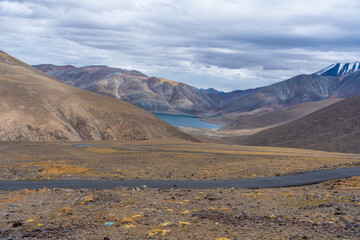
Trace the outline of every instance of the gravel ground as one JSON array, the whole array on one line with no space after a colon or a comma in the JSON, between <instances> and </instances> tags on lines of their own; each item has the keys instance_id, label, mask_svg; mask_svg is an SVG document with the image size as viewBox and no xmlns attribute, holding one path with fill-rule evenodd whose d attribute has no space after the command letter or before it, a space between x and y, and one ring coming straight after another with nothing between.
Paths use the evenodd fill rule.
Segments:
<instances>
[{"instance_id":1,"label":"gravel ground","mask_svg":"<svg viewBox=\"0 0 360 240\"><path fill-rule=\"evenodd\" d=\"M331 181L315 185L289 188L249 190L245 189L215 189L193 190L177 189L161 190L142 188L136 189L120 188L113 190L80 190L58 189L24 190L14 192L0 191L0 238L7 239L158 239L343 239L360 239L360 176L351 179Z\"/></svg>"}]
</instances>

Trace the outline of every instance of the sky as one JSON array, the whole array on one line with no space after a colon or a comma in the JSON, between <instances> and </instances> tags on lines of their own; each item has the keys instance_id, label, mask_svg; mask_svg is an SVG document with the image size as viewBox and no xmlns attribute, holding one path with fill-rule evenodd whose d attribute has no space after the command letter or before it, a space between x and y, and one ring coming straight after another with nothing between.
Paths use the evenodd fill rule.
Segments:
<instances>
[{"instance_id":1,"label":"sky","mask_svg":"<svg viewBox=\"0 0 360 240\"><path fill-rule=\"evenodd\" d=\"M360 60L360 1L348 0L220 0L74 0L46 0L10 1L0 0L0 49L32 65L48 63L58 65L70 64L75 66L102 65L140 71L149 76L156 76L186 83L199 88L213 88L224 91L261 87L302 74L310 74L336 62L354 62Z\"/></svg>"}]
</instances>

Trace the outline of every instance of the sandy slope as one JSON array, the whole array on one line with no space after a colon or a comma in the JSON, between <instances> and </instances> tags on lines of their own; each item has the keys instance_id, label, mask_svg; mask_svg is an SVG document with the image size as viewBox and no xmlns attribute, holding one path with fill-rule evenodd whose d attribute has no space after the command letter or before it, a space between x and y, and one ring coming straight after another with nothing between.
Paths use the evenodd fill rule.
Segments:
<instances>
[{"instance_id":1,"label":"sandy slope","mask_svg":"<svg viewBox=\"0 0 360 240\"><path fill-rule=\"evenodd\" d=\"M189 139L194 139L149 113L135 106L122 101L92 93L67 85L0 51L0 140L5 141L67 141L112 139L125 140L144 139L154 137L171 137Z\"/></svg>"}]
</instances>

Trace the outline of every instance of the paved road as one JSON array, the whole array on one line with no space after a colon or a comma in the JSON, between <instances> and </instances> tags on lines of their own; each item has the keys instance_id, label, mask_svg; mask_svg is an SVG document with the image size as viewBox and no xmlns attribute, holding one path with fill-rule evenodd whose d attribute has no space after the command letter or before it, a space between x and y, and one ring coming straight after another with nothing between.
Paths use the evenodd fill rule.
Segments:
<instances>
[{"instance_id":1,"label":"paved road","mask_svg":"<svg viewBox=\"0 0 360 240\"><path fill-rule=\"evenodd\" d=\"M119 187L138 187L145 185L149 188L169 189L170 188L202 189L213 188L228 188L232 187L252 189L265 188L270 188L287 187L314 184L325 181L356 176L360 176L360 167L316 171L276 177L256 178L240 180L201 180L197 181L191 180L127 180L123 181L111 180L59 180L37 181L14 181L0 180L0 189L3 190L37 189L46 188L67 188L78 189L82 188L95 189L113 189Z\"/></svg>"}]
</instances>

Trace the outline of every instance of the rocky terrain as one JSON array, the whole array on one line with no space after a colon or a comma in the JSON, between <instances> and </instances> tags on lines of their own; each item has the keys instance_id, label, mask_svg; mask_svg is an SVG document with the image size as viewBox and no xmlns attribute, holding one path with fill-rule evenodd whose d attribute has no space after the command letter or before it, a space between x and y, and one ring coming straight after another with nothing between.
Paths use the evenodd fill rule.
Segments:
<instances>
[{"instance_id":1,"label":"rocky terrain","mask_svg":"<svg viewBox=\"0 0 360 240\"><path fill-rule=\"evenodd\" d=\"M50 75L55 77L68 84L74 86L97 93L113 97L131 103L149 111L172 113L181 113L206 115L216 109L216 104L200 90L196 88L186 84L156 77L149 77L137 71L129 71L118 68L112 68L105 66L90 66L77 68L73 66L58 66L46 64L33 66Z\"/></svg>"},{"instance_id":2,"label":"rocky terrain","mask_svg":"<svg viewBox=\"0 0 360 240\"><path fill-rule=\"evenodd\" d=\"M120 188L113 190L85 190L57 189L23 190L12 192L0 191L0 237L7 239L157 239L209 239L213 240L258 239L287 239L291 240L310 239L360 239L360 194L360 177L348 179L332 181L310 186L272 189L202 189L198 190L176 189L164 190L148 189L144 186L139 188Z\"/></svg>"},{"instance_id":3,"label":"rocky terrain","mask_svg":"<svg viewBox=\"0 0 360 240\"><path fill-rule=\"evenodd\" d=\"M153 137L170 137L186 139L194 139L144 110L133 105L116 99L89 92L68 85L0 51L0 94L1 98L0 109L0 141L70 141L114 139L119 140L126 140L145 139Z\"/></svg>"},{"instance_id":4,"label":"rocky terrain","mask_svg":"<svg viewBox=\"0 0 360 240\"><path fill-rule=\"evenodd\" d=\"M293 147L332 151L345 152L360 153L360 147L358 143L360 142L360 127L359 123L360 95L344 100L319 110L292 122L274 128L268 129L246 138L239 142L243 143L241 144L272 146Z\"/></svg>"},{"instance_id":5,"label":"rocky terrain","mask_svg":"<svg viewBox=\"0 0 360 240\"><path fill-rule=\"evenodd\" d=\"M360 235L360 177L332 181L310 186L268 189L248 189L226 188L193 190L189 189L149 189L144 186L136 188L118 188L113 190L65 189L51 189L8 191L0 191L0 239L7 239L210 239L214 240L239 239L358 239ZM341 168L360 165L360 155L285 148L239 146L219 144L201 143L171 139L151 139L151 140L131 142L107 141L97 141L77 143L61 142L0 142L0 179L16 180L57 179L184 179L204 180L249 178L287 174L318 169Z\"/></svg>"}]
</instances>

